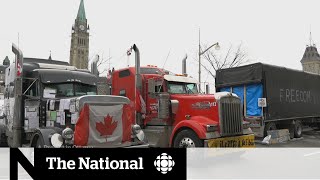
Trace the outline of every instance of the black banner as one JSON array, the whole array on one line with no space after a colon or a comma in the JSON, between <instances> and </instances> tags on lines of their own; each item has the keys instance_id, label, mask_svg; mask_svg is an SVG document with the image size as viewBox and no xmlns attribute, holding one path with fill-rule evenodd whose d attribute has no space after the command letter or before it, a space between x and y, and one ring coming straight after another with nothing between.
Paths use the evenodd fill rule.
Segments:
<instances>
[{"instance_id":1,"label":"black banner","mask_svg":"<svg viewBox=\"0 0 320 180\"><path fill-rule=\"evenodd\" d=\"M23 155L19 149L10 149L10 179L15 179L17 171L17 161L21 164L33 179L67 179L84 178L105 179L109 177L118 178L148 179L153 178L173 178L186 179L186 149L165 149L161 148L151 149L145 149L141 148L133 149L127 149L123 148L119 149L99 149L89 148L77 149L73 148L67 149L61 149L46 148L42 149L35 149L34 156L34 167L30 166Z\"/></svg>"}]
</instances>

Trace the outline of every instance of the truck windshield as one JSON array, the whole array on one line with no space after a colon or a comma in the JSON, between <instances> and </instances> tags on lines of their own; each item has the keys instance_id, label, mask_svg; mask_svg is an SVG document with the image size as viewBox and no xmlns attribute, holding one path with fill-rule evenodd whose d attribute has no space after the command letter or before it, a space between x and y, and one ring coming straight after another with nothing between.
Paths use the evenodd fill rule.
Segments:
<instances>
[{"instance_id":1,"label":"truck windshield","mask_svg":"<svg viewBox=\"0 0 320 180\"><path fill-rule=\"evenodd\" d=\"M196 84L192 83L175 82L168 82L168 92L172 94L196 94L198 93L197 86Z\"/></svg>"},{"instance_id":2,"label":"truck windshield","mask_svg":"<svg viewBox=\"0 0 320 180\"><path fill-rule=\"evenodd\" d=\"M48 93L45 93L51 91L50 97L51 99L53 95L55 98L62 97L73 97L85 95L96 95L96 86L78 83L55 83L51 84L45 84L43 96L48 96Z\"/></svg>"}]
</instances>

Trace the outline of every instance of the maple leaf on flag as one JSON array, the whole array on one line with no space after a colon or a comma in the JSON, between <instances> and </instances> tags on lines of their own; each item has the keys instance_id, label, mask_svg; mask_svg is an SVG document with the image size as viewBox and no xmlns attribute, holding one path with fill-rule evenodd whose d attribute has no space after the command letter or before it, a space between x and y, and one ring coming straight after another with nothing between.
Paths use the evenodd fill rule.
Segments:
<instances>
[{"instance_id":1,"label":"maple leaf on flag","mask_svg":"<svg viewBox=\"0 0 320 180\"><path fill-rule=\"evenodd\" d=\"M112 135L117 126L117 122L112 122L112 118L109 114L105 117L104 118L104 123L102 122L96 122L96 129L100 134L100 136Z\"/></svg>"}]
</instances>

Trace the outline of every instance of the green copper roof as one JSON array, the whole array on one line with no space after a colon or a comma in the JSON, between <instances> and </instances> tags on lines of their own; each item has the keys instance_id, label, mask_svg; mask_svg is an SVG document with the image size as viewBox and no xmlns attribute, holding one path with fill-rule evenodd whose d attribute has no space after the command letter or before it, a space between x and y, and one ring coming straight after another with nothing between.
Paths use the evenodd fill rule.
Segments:
<instances>
[{"instance_id":1,"label":"green copper roof","mask_svg":"<svg viewBox=\"0 0 320 180\"><path fill-rule=\"evenodd\" d=\"M84 4L83 0L81 0L81 1L78 12L77 16L77 20L83 22L87 21L86 20L86 18Z\"/></svg>"}]
</instances>

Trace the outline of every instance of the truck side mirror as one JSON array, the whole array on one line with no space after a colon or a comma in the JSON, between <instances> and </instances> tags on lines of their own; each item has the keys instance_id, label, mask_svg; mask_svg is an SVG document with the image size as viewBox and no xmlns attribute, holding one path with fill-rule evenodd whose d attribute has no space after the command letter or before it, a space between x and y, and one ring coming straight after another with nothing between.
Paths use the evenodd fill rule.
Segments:
<instances>
[{"instance_id":1,"label":"truck side mirror","mask_svg":"<svg viewBox=\"0 0 320 180\"><path fill-rule=\"evenodd\" d=\"M150 94L151 92L151 94L155 93L155 80L153 79L148 79L148 93Z\"/></svg>"}]
</instances>

